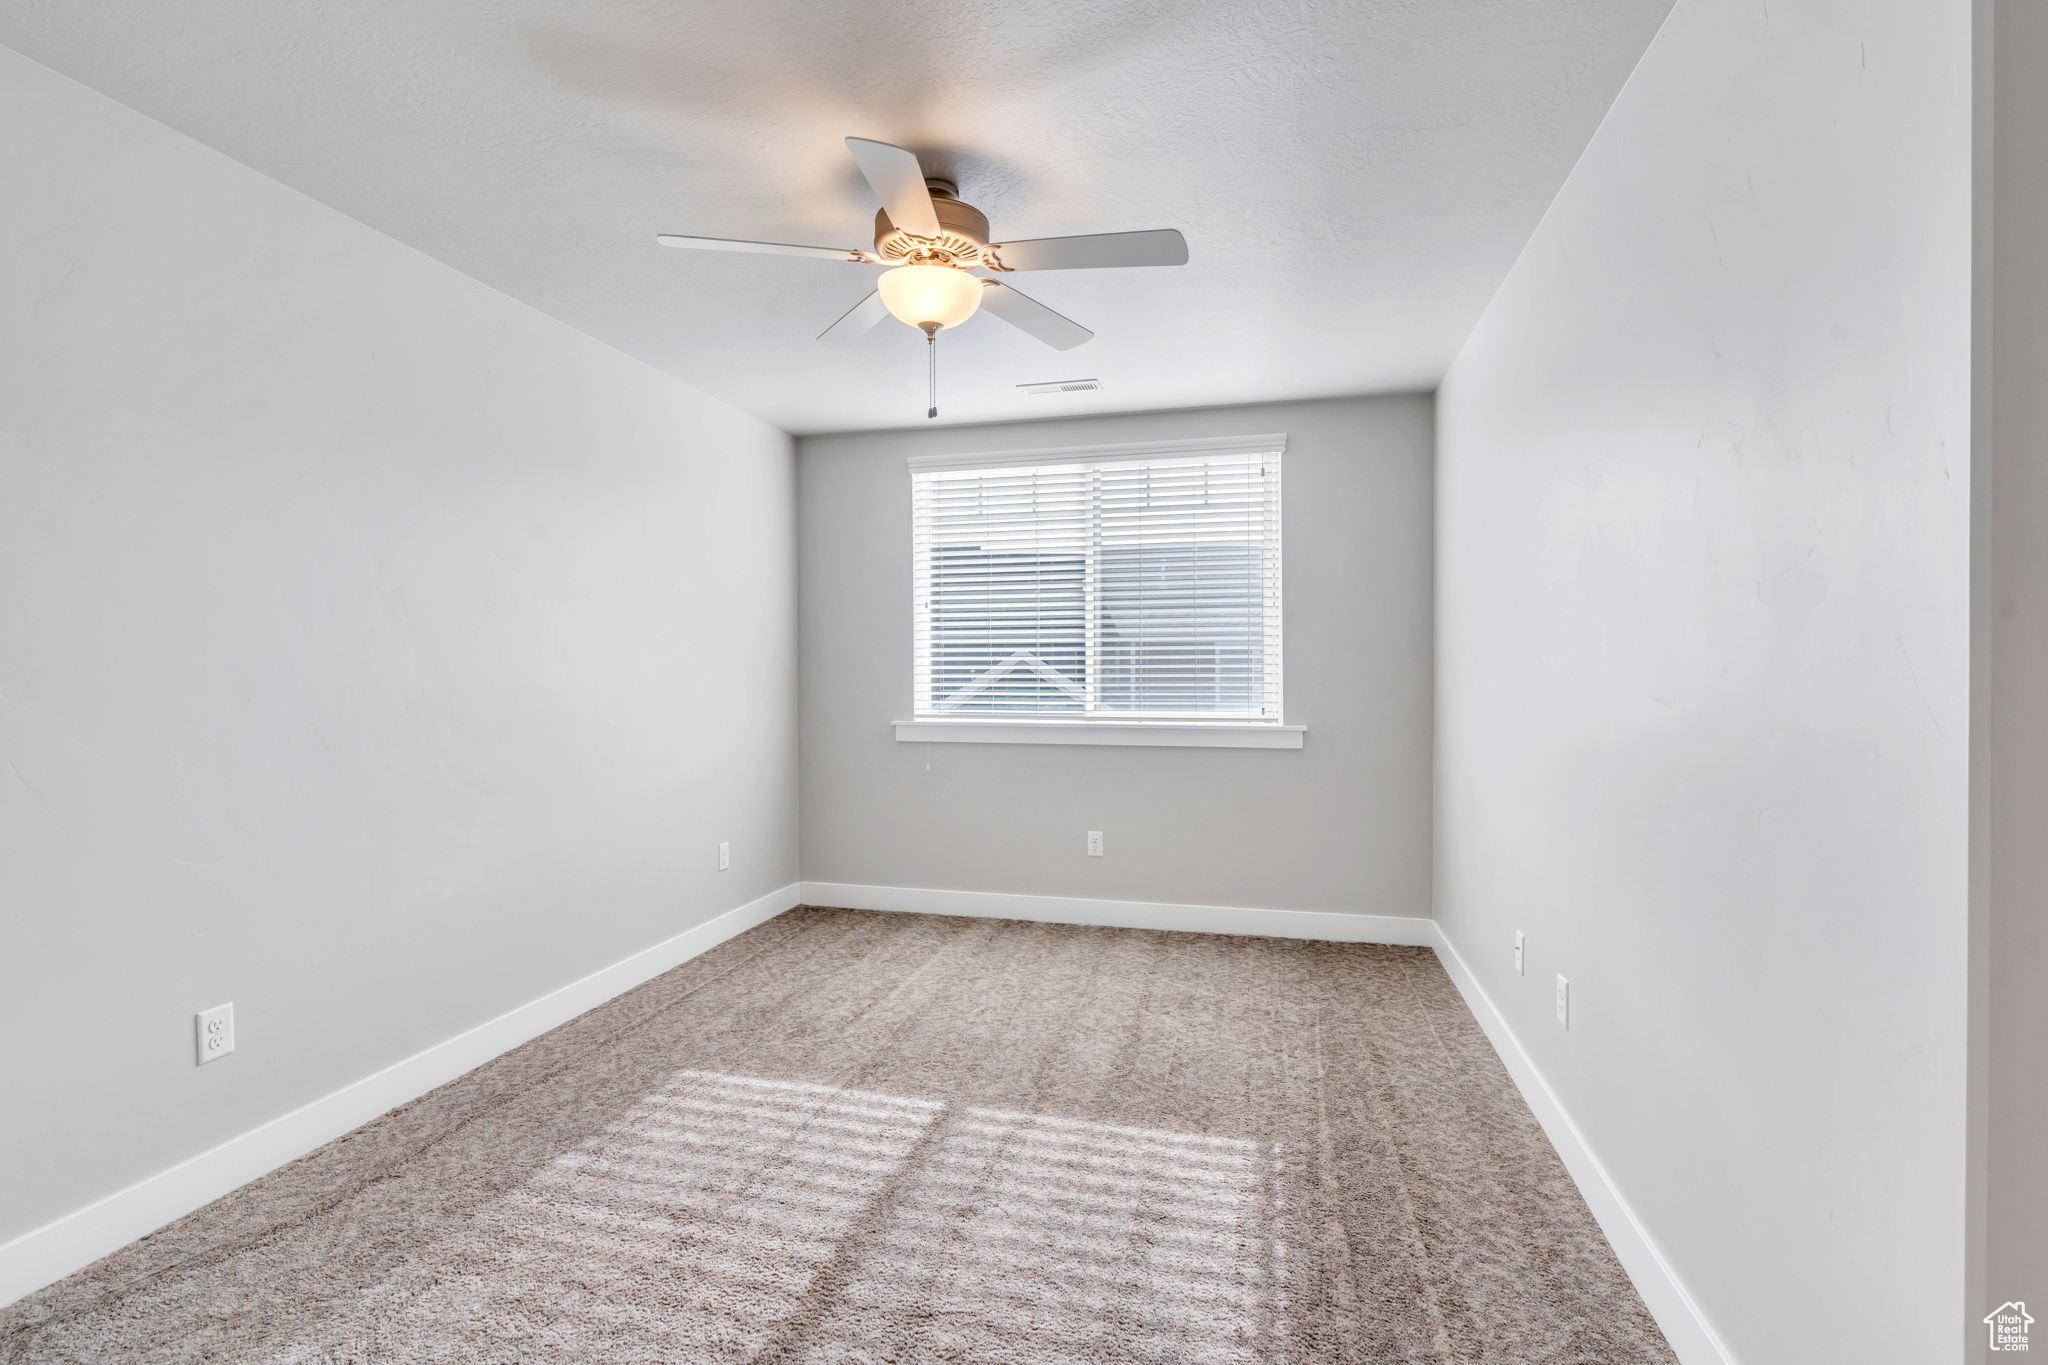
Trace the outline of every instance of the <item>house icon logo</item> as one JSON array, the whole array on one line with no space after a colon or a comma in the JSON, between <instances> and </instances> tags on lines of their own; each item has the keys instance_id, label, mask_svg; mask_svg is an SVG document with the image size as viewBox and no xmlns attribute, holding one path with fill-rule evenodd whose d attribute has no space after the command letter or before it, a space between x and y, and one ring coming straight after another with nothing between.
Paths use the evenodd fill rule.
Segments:
<instances>
[{"instance_id":1,"label":"house icon logo","mask_svg":"<svg viewBox=\"0 0 2048 1365\"><path fill-rule=\"evenodd\" d=\"M2034 1320L2027 1312L2024 1302L2010 1301L1987 1314L1982 1321L1987 1325L1990 1351L2028 1351L2028 1328Z\"/></svg>"}]
</instances>

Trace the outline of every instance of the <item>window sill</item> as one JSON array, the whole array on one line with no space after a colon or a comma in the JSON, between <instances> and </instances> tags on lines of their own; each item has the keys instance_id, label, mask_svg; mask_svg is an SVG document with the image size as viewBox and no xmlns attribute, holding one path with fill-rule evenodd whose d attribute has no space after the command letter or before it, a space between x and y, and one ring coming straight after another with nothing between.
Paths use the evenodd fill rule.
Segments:
<instances>
[{"instance_id":1,"label":"window sill","mask_svg":"<svg viewBox=\"0 0 2048 1365\"><path fill-rule=\"evenodd\" d=\"M1306 726L1292 725L1058 723L1002 721L900 721L895 724L895 739L904 742L1097 745L1295 749L1303 748Z\"/></svg>"}]
</instances>

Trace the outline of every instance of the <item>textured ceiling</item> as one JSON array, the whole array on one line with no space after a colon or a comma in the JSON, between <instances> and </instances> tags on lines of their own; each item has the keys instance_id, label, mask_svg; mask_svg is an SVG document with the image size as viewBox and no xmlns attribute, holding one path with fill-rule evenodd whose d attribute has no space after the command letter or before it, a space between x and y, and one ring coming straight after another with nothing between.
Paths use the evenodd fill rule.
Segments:
<instances>
[{"instance_id":1,"label":"textured ceiling","mask_svg":"<svg viewBox=\"0 0 2048 1365\"><path fill-rule=\"evenodd\" d=\"M1669 7L1669 0L1067 0L869 0L466 0L19 0L0 7L1 41L587 332L796 433L911 425L924 417L922 337L890 321L849 347L812 338L868 289L876 268L818 260L663 250L656 231L867 247L874 206L840 141L851 133L909 145L989 215L997 239L1175 226L1187 235L1192 260L1184 268L1019 273L1010 282L1097 332L1094 342L1060 354L985 316L941 337L943 421L983 421L1433 387ZM1017 383L1098 376L1103 392L1054 398L1017 395Z\"/></svg>"}]
</instances>

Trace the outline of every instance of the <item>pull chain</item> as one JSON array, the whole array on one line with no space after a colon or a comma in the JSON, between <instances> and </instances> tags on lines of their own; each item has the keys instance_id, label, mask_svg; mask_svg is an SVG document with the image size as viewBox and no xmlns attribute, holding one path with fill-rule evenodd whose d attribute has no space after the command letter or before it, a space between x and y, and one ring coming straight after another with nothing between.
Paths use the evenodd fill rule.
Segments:
<instances>
[{"instance_id":1,"label":"pull chain","mask_svg":"<svg viewBox=\"0 0 2048 1365\"><path fill-rule=\"evenodd\" d=\"M938 399L936 353L936 326L927 325L925 329L927 338L928 368L928 420L936 418L938 410Z\"/></svg>"}]
</instances>

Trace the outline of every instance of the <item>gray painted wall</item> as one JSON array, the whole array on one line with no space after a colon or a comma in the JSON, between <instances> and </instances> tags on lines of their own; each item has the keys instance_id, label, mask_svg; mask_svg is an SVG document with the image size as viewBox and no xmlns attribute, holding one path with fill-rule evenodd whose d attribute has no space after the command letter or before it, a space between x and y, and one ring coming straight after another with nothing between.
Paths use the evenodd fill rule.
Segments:
<instances>
[{"instance_id":1,"label":"gray painted wall","mask_svg":"<svg viewBox=\"0 0 2048 1365\"><path fill-rule=\"evenodd\" d=\"M1956 1359L1961 1314L1969 501L1970 7L1959 0L1681 0L1454 366L1439 395L1438 917L1741 1365L1914 1364ZM1555 974L1572 979L1571 1028L1551 1015ZM1527 975L1510 965L1514 930L1529 934Z\"/></svg>"},{"instance_id":2,"label":"gray painted wall","mask_svg":"<svg viewBox=\"0 0 2048 1365\"><path fill-rule=\"evenodd\" d=\"M799 447L803 708L803 848L807 879L873 885L1403 915L1429 913L1431 402L1402 396L1001 425L804 438ZM911 704L909 456L1277 431L1289 435L1283 478L1286 719L1310 727L1301 751L897 743L891 728ZM1084 832L1105 831L1106 857L1085 857Z\"/></svg>"},{"instance_id":3,"label":"gray painted wall","mask_svg":"<svg viewBox=\"0 0 2048 1365\"><path fill-rule=\"evenodd\" d=\"M1980 213L1977 454L1976 681L1972 737L1980 780L1973 789L1976 866L1973 974L1973 1277L1965 1329L1973 1360L2010 1361L2010 1352L1991 1353L1980 1316L2010 1299L2025 1300L2036 1317L2032 1349L2048 1344L2048 1086L2048 839L2048 608L2048 385L2048 271L2041 248L2048 234L2048 14L2037 0L1986 0L1978 53Z\"/></svg>"},{"instance_id":4,"label":"gray painted wall","mask_svg":"<svg viewBox=\"0 0 2048 1365\"><path fill-rule=\"evenodd\" d=\"M0 1030L6 1062L0 1133L0 1240L45 1222L795 878L793 480L784 435L0 48L0 434ZM195 1068L192 1012L227 1000L237 1005L240 1051ZM717 840L733 841L734 870L714 871Z\"/></svg>"}]
</instances>

